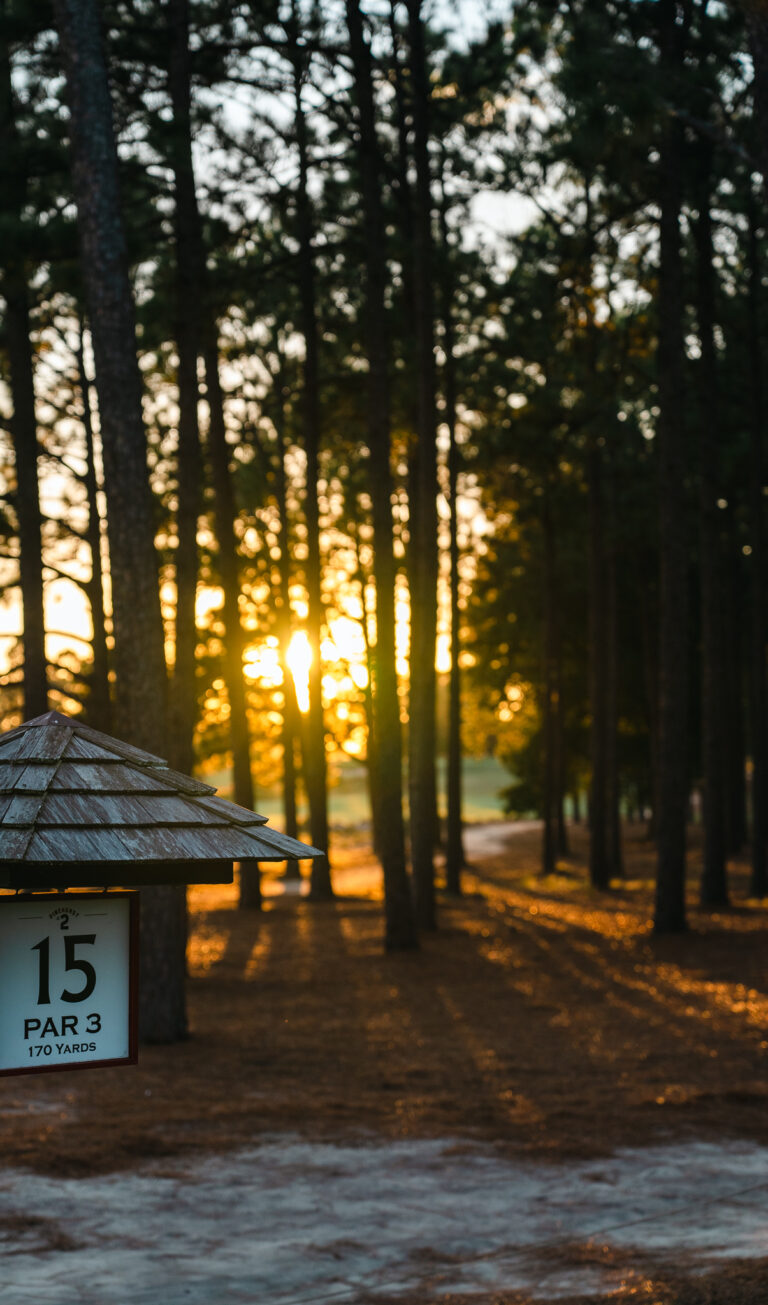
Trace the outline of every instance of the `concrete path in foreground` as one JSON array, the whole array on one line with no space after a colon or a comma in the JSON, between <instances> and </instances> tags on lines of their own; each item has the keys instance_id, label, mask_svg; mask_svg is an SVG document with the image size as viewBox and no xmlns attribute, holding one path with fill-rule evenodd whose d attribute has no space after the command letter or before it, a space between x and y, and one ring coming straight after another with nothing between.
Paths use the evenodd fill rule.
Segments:
<instances>
[{"instance_id":1,"label":"concrete path in foreground","mask_svg":"<svg viewBox=\"0 0 768 1305\"><path fill-rule=\"evenodd\" d=\"M602 1161L549 1164L517 1160L455 1140L337 1145L276 1137L249 1151L211 1158L147 1164L134 1171L92 1179L59 1180L13 1171L0 1172L0 1300L3 1305L346 1305L411 1291L423 1305L443 1293L519 1289L533 1300L580 1292L607 1293L630 1274L650 1271L670 1255L676 1267L705 1268L728 1256L768 1255L768 1149L749 1143L691 1143L624 1151ZM619 1255L624 1269L580 1262L585 1244Z\"/></svg>"}]
</instances>

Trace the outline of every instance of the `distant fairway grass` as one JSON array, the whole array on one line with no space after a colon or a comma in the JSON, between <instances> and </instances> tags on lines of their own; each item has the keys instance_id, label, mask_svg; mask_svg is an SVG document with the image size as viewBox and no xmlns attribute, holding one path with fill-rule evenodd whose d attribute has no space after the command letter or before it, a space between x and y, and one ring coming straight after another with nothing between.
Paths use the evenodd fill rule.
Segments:
<instances>
[{"instance_id":1,"label":"distant fairway grass","mask_svg":"<svg viewBox=\"0 0 768 1305\"><path fill-rule=\"evenodd\" d=\"M463 764L464 813L466 821L476 823L500 819L504 814L499 792L511 782L511 774L496 757L466 758ZM350 760L332 764L330 771L331 785L329 793L330 821L332 826L341 829L358 828L370 823L370 808L368 798L366 772L363 766ZM256 808L278 827L282 828L282 801L279 786L258 789ZM221 771L209 777L209 782L217 786L222 796L231 797L231 786L228 773ZM441 814L445 814L446 761L441 757L438 761L439 799ZM306 802L301 794L300 799L300 820L306 818Z\"/></svg>"}]
</instances>

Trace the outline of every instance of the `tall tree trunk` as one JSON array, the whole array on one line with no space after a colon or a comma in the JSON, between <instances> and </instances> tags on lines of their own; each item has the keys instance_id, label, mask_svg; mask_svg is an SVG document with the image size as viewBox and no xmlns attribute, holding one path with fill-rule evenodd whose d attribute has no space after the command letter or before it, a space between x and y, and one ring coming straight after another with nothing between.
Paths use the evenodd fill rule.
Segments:
<instances>
[{"instance_id":1,"label":"tall tree trunk","mask_svg":"<svg viewBox=\"0 0 768 1305\"><path fill-rule=\"evenodd\" d=\"M204 242L196 188L192 150L191 95L191 66L189 46L189 0L168 0L169 38L168 88L173 110L172 141L175 198L174 227L176 249L175 326L178 353L179 427L178 459L176 664L172 688L175 735L192 765L192 736L196 714L195 671L196 626L195 605L198 574L197 530L203 474L198 412L199 396L198 361L203 356L209 416L207 447L214 498L214 516L220 576L223 590L224 661L223 672L230 707L229 728L233 762L234 801L250 810L255 804L243 663L245 640L240 613L240 572L234 523L236 510L229 460L223 394L219 376L218 335L206 269ZM259 862L240 862L240 906L258 908L261 904Z\"/></svg>"},{"instance_id":2,"label":"tall tree trunk","mask_svg":"<svg viewBox=\"0 0 768 1305\"><path fill-rule=\"evenodd\" d=\"M433 291L432 286L432 206L429 149L429 82L420 0L407 0L411 72L414 156L416 179L414 196L413 267L414 314L418 371L418 425L412 481L409 564L411 630L409 716L409 775L411 852L417 917L420 928L430 930L436 927L434 852L437 818L435 758L436 736L436 685L435 654L437 619L437 475Z\"/></svg>"},{"instance_id":3,"label":"tall tree trunk","mask_svg":"<svg viewBox=\"0 0 768 1305\"><path fill-rule=\"evenodd\" d=\"M700 892L702 908L723 907L728 902L725 854L725 794L723 688L725 670L722 621L723 593L717 499L719 492L718 444L719 438L717 374L718 361L715 340L715 292L710 195L712 164L712 143L706 139L698 144L698 216L694 224L696 263L698 331L701 351L699 387L700 414L699 427L699 562L701 629L701 713L703 796L703 862Z\"/></svg>"},{"instance_id":4,"label":"tall tree trunk","mask_svg":"<svg viewBox=\"0 0 768 1305\"><path fill-rule=\"evenodd\" d=\"M93 632L92 655L93 659L87 708L88 721L93 727L110 734L112 727L112 713L109 685L109 658L104 600L104 580L102 556L102 524L98 504L98 482L95 460L95 450L91 403L91 384L86 372L83 342L83 327L81 322L76 354L86 452L85 486L88 506L87 540L91 558L91 575L86 587L91 613Z\"/></svg>"},{"instance_id":5,"label":"tall tree trunk","mask_svg":"<svg viewBox=\"0 0 768 1305\"><path fill-rule=\"evenodd\" d=\"M376 137L370 50L364 38L359 0L345 0L359 122L358 164L360 169L365 233L365 274L364 331L369 362L368 413L370 480L373 514L376 597L376 642L373 660L374 764L376 768L374 816L378 826L376 839L383 872L385 903L385 946L389 951L411 949L418 945L416 922L405 860L405 838L402 805L402 748L395 646L395 594L397 570L393 546L389 350L385 301L387 278L385 231L381 202L378 141Z\"/></svg>"},{"instance_id":6,"label":"tall tree trunk","mask_svg":"<svg viewBox=\"0 0 768 1305\"><path fill-rule=\"evenodd\" d=\"M752 771L751 794L752 827L751 832L751 874L750 891L753 896L764 898L768 893L768 740L766 733L768 722L768 694L766 690L766 636L767 630L765 596L766 561L763 483L764 471L764 399L762 377L761 318L760 307L761 271L754 197L750 193L749 212L749 267L748 290L750 417L750 467L749 530L752 553L750 557L750 596L751 616L749 636L750 698ZM760 138L766 149L765 164L766 192L768 196L768 99L761 123ZM765 53L765 64L760 66L764 94L768 98L768 44ZM768 22L766 22L766 39L768 43Z\"/></svg>"},{"instance_id":7,"label":"tall tree trunk","mask_svg":"<svg viewBox=\"0 0 768 1305\"><path fill-rule=\"evenodd\" d=\"M593 419L587 454L587 473L589 528L589 623L590 638L589 670L591 781L589 793L590 848L589 867L592 886L600 890L608 889L613 870L609 845L611 814L611 794L616 784L616 777L610 773L612 746L610 700L610 627L606 487L605 454ZM586 217L585 224L585 283L589 296L586 303L587 323L587 368L594 394L598 394L598 339L591 298L594 256L593 210L590 176L584 180Z\"/></svg>"},{"instance_id":8,"label":"tall tree trunk","mask_svg":"<svg viewBox=\"0 0 768 1305\"><path fill-rule=\"evenodd\" d=\"M189 0L169 0L167 11L169 34L168 89L172 108L171 161L174 177L175 291L175 334L178 356L177 378L179 407L177 461L175 659L170 698L170 739L173 765L186 774L194 767L193 735L197 714L195 673L197 636L196 601L198 574L197 527L201 501L202 465L198 419L198 357L201 349L199 316L204 292L203 276L204 258L192 156L191 75L189 45Z\"/></svg>"},{"instance_id":9,"label":"tall tree trunk","mask_svg":"<svg viewBox=\"0 0 768 1305\"><path fill-rule=\"evenodd\" d=\"M246 693L243 671L243 661L246 638L240 615L240 572L234 523L237 513L229 460L229 446L226 436L224 401L220 380L217 335L206 321L204 328L204 360L209 413L208 450L214 496L215 531L218 545L218 567L224 594L222 612L225 633L223 662L230 709L230 736L233 760L234 801L247 809L254 809L255 796L251 765ZM261 902L259 865L254 862L240 862L240 903L241 908L259 907Z\"/></svg>"},{"instance_id":10,"label":"tall tree trunk","mask_svg":"<svg viewBox=\"0 0 768 1305\"><path fill-rule=\"evenodd\" d=\"M223 610L224 640L223 672L230 709L229 729L232 752L234 801L250 810L255 804L243 663L245 640L240 613L240 573L234 525L236 510L230 470L223 395L219 376L218 335L206 270L204 241L197 197L192 150L191 97L191 67L189 45L189 0L168 0L169 37L168 87L173 110L172 141L175 198L174 225L176 250L175 327L178 354L179 426L178 457L176 662L172 687L174 737L192 765L192 735L196 716L195 653L197 638L195 613L198 572L197 530L203 474L198 413L199 396L198 361L203 356L209 416L207 447L214 495L214 515L220 577L224 594ZM240 862L240 906L258 908L261 904L259 862Z\"/></svg>"},{"instance_id":11,"label":"tall tree trunk","mask_svg":"<svg viewBox=\"0 0 768 1305\"><path fill-rule=\"evenodd\" d=\"M171 0L169 11L173 35L168 79L174 106L174 175L176 194L175 223L177 258L176 310L179 359L179 527L177 584L181 601L177 614L177 657L181 649L182 657L174 698L182 735L187 732L190 704L194 711L194 650L196 641L193 590L197 577L196 531L202 473L197 404L199 393L197 371L199 355L203 356L208 412L207 450L213 491L219 574L223 591L222 623L224 627L223 673L230 708L229 729L232 756L234 801L250 811L255 805L243 660L246 639L240 615L240 570L235 529L236 507L230 467L223 394L219 373L219 344L216 320L205 265L205 252L196 191L191 144L188 0ZM260 907L261 901L259 862L240 862L240 907Z\"/></svg>"},{"instance_id":12,"label":"tall tree trunk","mask_svg":"<svg viewBox=\"0 0 768 1305\"><path fill-rule=\"evenodd\" d=\"M198 358L205 353L209 408L209 450L212 463L221 572L225 591L224 620L226 633L225 676L229 697L235 800L251 809L254 804L244 683L242 672L243 641L239 611L239 571L232 533L235 509L231 490L221 388L218 382L218 351L211 307L207 295L204 246L197 198L192 151L189 0L168 0L169 41L168 88L173 112L171 160L174 174L174 228L176 252L175 302L179 408L177 468L178 489L176 571L176 656L171 691L171 737L178 767L187 771L194 765L193 736L196 713L196 598L198 574L197 527L201 501L202 463L198 417ZM240 906L260 908L262 902L259 862L240 861Z\"/></svg>"},{"instance_id":13,"label":"tall tree trunk","mask_svg":"<svg viewBox=\"0 0 768 1305\"><path fill-rule=\"evenodd\" d=\"M162 752L166 737L166 674L151 493L148 478L133 307L119 197L117 159L110 98L96 0L54 0L54 11L60 38L69 101L74 190L82 250L82 267L94 348L107 503L114 619L117 727L121 735L141 747ZM142 890L140 1025L145 1041L172 1042L186 1035L185 976L186 914L184 890L173 886Z\"/></svg>"},{"instance_id":14,"label":"tall tree trunk","mask_svg":"<svg viewBox=\"0 0 768 1305\"><path fill-rule=\"evenodd\" d=\"M26 719L34 718L47 710L47 663L45 653L42 554L42 520L39 501L37 458L38 454L32 357L27 289L19 277L5 275L2 287L6 305L5 332L13 413L10 424L15 456L16 488L14 499L18 523L20 557L19 561L23 630L24 667L23 676L24 705L23 714Z\"/></svg>"},{"instance_id":15,"label":"tall tree trunk","mask_svg":"<svg viewBox=\"0 0 768 1305\"><path fill-rule=\"evenodd\" d=\"M724 723L725 792L726 814L725 823L726 855L738 856L747 841L744 706L745 695L744 652L744 614L749 602L745 589L741 548L733 512L729 510L727 514L726 546L727 554L723 590L722 630L727 635L723 639L724 670L723 675L724 700L723 709Z\"/></svg>"},{"instance_id":16,"label":"tall tree trunk","mask_svg":"<svg viewBox=\"0 0 768 1305\"><path fill-rule=\"evenodd\" d=\"M414 249L415 233L414 201L410 173L411 166L410 147L409 103L407 84L407 54L405 36L398 23L397 10L399 0L389 0L388 19L392 51L392 90L394 102L394 124L398 146L387 163L392 170L392 194L396 207L399 241L404 252L401 270L401 290L397 300L400 310L398 325L401 353L399 361L401 369L401 421L410 435L418 430L418 354L416 337L415 282L415 261L407 254ZM407 472L409 499L412 492L415 473L414 452L411 448L408 455Z\"/></svg>"},{"instance_id":17,"label":"tall tree trunk","mask_svg":"<svg viewBox=\"0 0 768 1305\"><path fill-rule=\"evenodd\" d=\"M648 793L651 809L651 816L648 827L648 838L654 842L656 838L659 800L658 795L659 710L658 681L658 622L656 605L651 596L651 582L643 567L639 572L640 614L644 695L646 704L648 737Z\"/></svg>"},{"instance_id":18,"label":"tall tree trunk","mask_svg":"<svg viewBox=\"0 0 768 1305\"><path fill-rule=\"evenodd\" d=\"M324 615L321 586L320 534L318 492L321 427L319 381L319 334L317 321L316 282L314 260L312 203L309 192L309 153L307 127L302 98L304 58L298 39L298 22L294 8L290 25L294 83L295 130L299 156L299 177L296 198L299 247L298 286L301 308L302 332L305 344L303 401L306 472L305 512L307 531L306 577L308 604L307 626L312 652L309 674L309 709L306 733L305 780L309 804L312 843L325 851L329 842L327 780L322 682L321 644ZM310 897L321 900L333 897L329 859L326 855L312 861Z\"/></svg>"},{"instance_id":19,"label":"tall tree trunk","mask_svg":"<svg viewBox=\"0 0 768 1305\"><path fill-rule=\"evenodd\" d=\"M38 448L28 287L21 228L28 187L16 124L9 49L4 30L0 35L0 215L7 227L0 256L1 279L0 287L5 303L4 326L13 412L10 425L16 464L15 507L18 521L24 657L23 717L30 720L47 710L47 665L45 649L42 555L42 526L38 482ZM5 2L0 9L0 18L4 18Z\"/></svg>"},{"instance_id":20,"label":"tall tree trunk","mask_svg":"<svg viewBox=\"0 0 768 1305\"><path fill-rule=\"evenodd\" d=\"M447 780L447 821L445 874L447 892L456 895L461 894L461 873L466 864L463 832L462 768L461 675L460 658L461 654L459 588L459 555L457 509L458 477L458 456L455 427L455 407L449 422L450 441L448 454L450 558L450 600L451 622L450 651Z\"/></svg>"},{"instance_id":21,"label":"tall tree trunk","mask_svg":"<svg viewBox=\"0 0 768 1305\"><path fill-rule=\"evenodd\" d=\"M445 870L446 890L453 895L461 894L461 873L466 863L463 837L462 798L461 677L460 656L461 652L459 595L458 480L460 456L456 437L457 403L455 336L453 317L453 279L450 267L450 246L446 211L447 202L444 189L439 212L442 251L445 264L440 280L443 290L443 344L445 359L443 370L445 416L449 437L447 468L448 474L450 593L450 611L451 619L447 767L447 821Z\"/></svg>"},{"instance_id":22,"label":"tall tree trunk","mask_svg":"<svg viewBox=\"0 0 768 1305\"><path fill-rule=\"evenodd\" d=\"M555 701L554 737L555 751L555 792L556 826L555 846L556 856L567 857L570 853L565 808L567 777L567 762L565 728L565 705L563 679L562 644L561 624L557 622L555 632L554 693Z\"/></svg>"},{"instance_id":23,"label":"tall tree trunk","mask_svg":"<svg viewBox=\"0 0 768 1305\"><path fill-rule=\"evenodd\" d=\"M366 756L366 764L370 805L372 822L374 852L381 861L381 817L378 804L377 785L379 771L376 742L376 725L374 705L373 682L376 652L375 647L371 641L366 600L368 577L364 568L360 544L359 532L355 529L354 536L356 559L356 570L354 578L360 587L360 597L362 613L361 626L363 636L368 674L368 678L363 690L367 737Z\"/></svg>"},{"instance_id":24,"label":"tall tree trunk","mask_svg":"<svg viewBox=\"0 0 768 1305\"><path fill-rule=\"evenodd\" d=\"M606 691L605 695L606 735L606 845L611 878L621 876L623 872L623 859L620 804L621 800L618 742L619 649L617 599L617 556L613 513L609 508L607 530L609 540L606 559ZM609 503L614 491L613 481L609 481Z\"/></svg>"},{"instance_id":25,"label":"tall tree trunk","mask_svg":"<svg viewBox=\"0 0 768 1305\"><path fill-rule=\"evenodd\" d=\"M591 718L590 743L592 770L589 794L589 815L590 841L589 862L590 880L594 888L604 891L609 885L611 877L607 842L608 830L608 730L606 618L607 584L605 555L604 498L604 471L602 451L593 437L588 455L590 641L589 677Z\"/></svg>"},{"instance_id":26,"label":"tall tree trunk","mask_svg":"<svg viewBox=\"0 0 768 1305\"><path fill-rule=\"evenodd\" d=\"M660 528L660 593L657 875L654 926L657 932L682 931L686 925L685 893L688 736L687 688L688 638L688 562L686 522L683 298L679 227L683 168L683 127L678 117L670 113L661 144L659 169L660 247L657 372L660 415L657 426ZM658 0L660 57L674 98L682 64L685 40L677 0Z\"/></svg>"},{"instance_id":27,"label":"tall tree trunk","mask_svg":"<svg viewBox=\"0 0 768 1305\"><path fill-rule=\"evenodd\" d=\"M414 549L413 530L418 494L416 463L416 442L419 425L419 354L417 342L416 292L415 288L416 266L412 254L415 248L415 209L411 170L411 145L412 127L410 103L412 99L406 31L402 30L397 13L399 0L389 0L388 17L392 54L392 71L393 115L397 145L389 164L392 170L392 197L395 205L399 244L404 252L400 273L400 292L394 300L399 312L394 329L399 342L399 358L398 411L395 420L408 435L405 486L408 500L409 522L405 556L409 590L412 585L411 559ZM408 740L410 750L410 728Z\"/></svg>"},{"instance_id":28,"label":"tall tree trunk","mask_svg":"<svg viewBox=\"0 0 768 1305\"><path fill-rule=\"evenodd\" d=\"M543 818L542 875L554 874L556 868L557 805L556 730L556 656L557 640L555 543L549 489L546 489L544 498L542 523L544 538L543 621L543 799L542 810Z\"/></svg>"},{"instance_id":29,"label":"tall tree trunk","mask_svg":"<svg viewBox=\"0 0 768 1305\"><path fill-rule=\"evenodd\" d=\"M285 833L294 838L298 837L296 757L296 746L300 736L300 717L294 682L288 659L292 630L290 595L291 570L287 472L286 468L287 446L285 431L285 383L283 373L283 357L279 343L277 347L279 363L275 379L276 397L275 427L277 438L275 487L280 545L279 574L279 613L278 632L281 670L283 677L283 709L281 738L283 753L283 800ZM286 864L286 876L294 878L300 875L299 862L289 860Z\"/></svg>"}]
</instances>

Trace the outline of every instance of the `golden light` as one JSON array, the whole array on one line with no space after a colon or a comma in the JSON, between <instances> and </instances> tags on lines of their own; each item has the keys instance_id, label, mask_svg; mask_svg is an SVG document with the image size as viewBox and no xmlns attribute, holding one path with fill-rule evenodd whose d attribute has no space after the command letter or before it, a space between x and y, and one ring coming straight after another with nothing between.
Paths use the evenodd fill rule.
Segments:
<instances>
[{"instance_id":1,"label":"golden light","mask_svg":"<svg viewBox=\"0 0 768 1305\"><path fill-rule=\"evenodd\" d=\"M505 696L498 705L497 710L498 719L507 724L512 721L516 713L522 709L525 699L525 689L519 684L510 681L505 688Z\"/></svg>"},{"instance_id":2,"label":"golden light","mask_svg":"<svg viewBox=\"0 0 768 1305\"><path fill-rule=\"evenodd\" d=\"M367 667L363 664L355 663L350 666L350 675L355 685L359 689L364 689L368 684L369 677Z\"/></svg>"},{"instance_id":3,"label":"golden light","mask_svg":"<svg viewBox=\"0 0 768 1305\"><path fill-rule=\"evenodd\" d=\"M45 595L46 654L54 661L67 649L72 647L72 639L78 644L85 644L93 639L93 630L90 608L85 594L81 588L66 580L60 579L47 584ZM4 609L2 628L4 634L6 623L11 629L20 630L22 623L22 615L15 603Z\"/></svg>"},{"instance_id":4,"label":"golden light","mask_svg":"<svg viewBox=\"0 0 768 1305\"><path fill-rule=\"evenodd\" d=\"M224 590L218 586L202 585L198 587L195 603L197 624L204 625L206 619L211 612L219 610L223 606L224 600ZM173 593L175 602L175 585L173 585Z\"/></svg>"},{"instance_id":5,"label":"golden light","mask_svg":"<svg viewBox=\"0 0 768 1305\"><path fill-rule=\"evenodd\" d=\"M296 631L291 637L286 656L286 660L294 681L298 706L302 714L309 711L309 673L313 657L311 646L305 631Z\"/></svg>"},{"instance_id":6,"label":"golden light","mask_svg":"<svg viewBox=\"0 0 768 1305\"><path fill-rule=\"evenodd\" d=\"M408 660L410 643L410 604L407 592L401 586L397 594L395 607L396 621L396 667L398 675L404 678L408 676L409 668Z\"/></svg>"},{"instance_id":7,"label":"golden light","mask_svg":"<svg viewBox=\"0 0 768 1305\"><path fill-rule=\"evenodd\" d=\"M450 634L440 633L437 638L436 657L436 669L438 673L443 674L450 672L451 666L450 641Z\"/></svg>"},{"instance_id":8,"label":"golden light","mask_svg":"<svg viewBox=\"0 0 768 1305\"><path fill-rule=\"evenodd\" d=\"M250 682L259 680L267 687L277 687L283 683L283 675L279 659L279 647L277 639L270 636L263 644L252 646L246 650L244 661L244 675Z\"/></svg>"},{"instance_id":9,"label":"golden light","mask_svg":"<svg viewBox=\"0 0 768 1305\"><path fill-rule=\"evenodd\" d=\"M335 656L341 657L350 662L360 661L364 660L366 655L365 638L359 621L346 616L340 616L331 620L329 624L330 635L333 643L333 647L331 659Z\"/></svg>"},{"instance_id":10,"label":"golden light","mask_svg":"<svg viewBox=\"0 0 768 1305\"><path fill-rule=\"evenodd\" d=\"M322 690L324 700L328 702L334 701L343 689L343 681L340 681L334 673L330 672L326 672L322 677Z\"/></svg>"}]
</instances>

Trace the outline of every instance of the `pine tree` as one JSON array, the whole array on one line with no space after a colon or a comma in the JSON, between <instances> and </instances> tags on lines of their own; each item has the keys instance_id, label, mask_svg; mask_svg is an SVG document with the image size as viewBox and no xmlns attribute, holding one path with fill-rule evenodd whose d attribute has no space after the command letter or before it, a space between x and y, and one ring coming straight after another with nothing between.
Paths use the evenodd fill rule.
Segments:
<instances>
[{"instance_id":1,"label":"pine tree","mask_svg":"<svg viewBox=\"0 0 768 1305\"><path fill-rule=\"evenodd\" d=\"M373 787L378 850L384 874L386 928L385 941L388 951L417 947L417 934L406 868L402 799L402 753L395 648L395 564L393 545L390 408L390 363L385 296L387 280L384 227L380 198L379 153L372 88L371 53L364 37L359 0L346 0L346 14L355 82L359 138L358 151L365 231L366 271L364 332L369 361L368 426L371 496L373 507L376 590L376 644L373 659L373 713L375 748L375 779Z\"/></svg>"},{"instance_id":2,"label":"pine tree","mask_svg":"<svg viewBox=\"0 0 768 1305\"><path fill-rule=\"evenodd\" d=\"M115 640L116 726L119 735L141 747L161 753L165 743L166 679L151 498L148 480L132 298L121 215L112 111L96 0L55 0L54 9L59 35L70 110L73 179L82 250L82 267L94 348L108 514ZM186 1035L185 974L186 913L184 889L164 887L142 890L142 938L140 1026L146 1041L171 1042Z\"/></svg>"},{"instance_id":3,"label":"pine tree","mask_svg":"<svg viewBox=\"0 0 768 1305\"><path fill-rule=\"evenodd\" d=\"M42 522L38 483L38 447L28 277L25 252L24 210L27 202L24 152L16 121L15 97L12 83L9 35L13 22L5 2L0 9L0 221L2 225L2 252L0 256L0 290L5 301L4 338L13 411L11 430L15 454L16 484L14 505L18 523L24 654L24 718L33 718L46 711L48 695L42 568Z\"/></svg>"}]
</instances>

